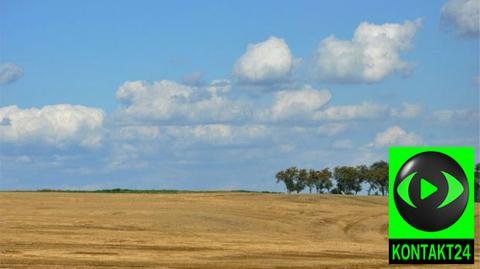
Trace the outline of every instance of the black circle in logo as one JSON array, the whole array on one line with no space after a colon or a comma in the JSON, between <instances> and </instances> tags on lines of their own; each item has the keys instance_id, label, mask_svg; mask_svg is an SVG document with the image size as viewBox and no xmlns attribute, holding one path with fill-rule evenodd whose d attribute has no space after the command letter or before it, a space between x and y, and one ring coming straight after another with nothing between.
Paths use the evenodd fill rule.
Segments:
<instances>
[{"instance_id":1,"label":"black circle in logo","mask_svg":"<svg viewBox=\"0 0 480 269\"><path fill-rule=\"evenodd\" d=\"M395 204L400 214L406 222L418 229L426 231L438 231L449 227L455 223L461 216L466 207L468 200L468 184L466 176L460 165L451 157L442 153L430 151L417 154L405 162L397 174L395 179L394 188L394 198ZM463 187L461 194L447 204L443 204L449 193L449 183L446 177L446 173L456 179L462 186L456 189ZM408 185L408 192L410 203L406 202L398 193L398 188L400 183L408 178L413 173L415 173ZM432 186L433 190L423 195L421 188L425 188L425 185Z\"/></svg>"}]
</instances>

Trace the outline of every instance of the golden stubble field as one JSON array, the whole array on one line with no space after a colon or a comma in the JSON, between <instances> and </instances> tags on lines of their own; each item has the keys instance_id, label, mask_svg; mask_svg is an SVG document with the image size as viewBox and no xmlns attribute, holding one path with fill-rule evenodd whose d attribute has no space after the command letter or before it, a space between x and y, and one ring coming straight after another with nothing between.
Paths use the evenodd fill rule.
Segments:
<instances>
[{"instance_id":1,"label":"golden stubble field","mask_svg":"<svg viewBox=\"0 0 480 269\"><path fill-rule=\"evenodd\" d=\"M386 197L350 197L330 195L303 195L235 193L147 194L43 193L5 193L0 193L0 268L388 268L396 267L387 265L387 226L388 218ZM476 265L435 267L448 268L479 268L479 208L476 204ZM412 268L412 266L398 266L397 268Z\"/></svg>"}]
</instances>

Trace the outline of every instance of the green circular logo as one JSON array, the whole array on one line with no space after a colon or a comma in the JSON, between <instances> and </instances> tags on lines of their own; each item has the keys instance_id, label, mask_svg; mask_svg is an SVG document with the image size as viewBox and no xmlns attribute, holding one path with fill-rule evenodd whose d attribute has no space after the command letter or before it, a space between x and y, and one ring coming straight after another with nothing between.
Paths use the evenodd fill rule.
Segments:
<instances>
[{"instance_id":1,"label":"green circular logo","mask_svg":"<svg viewBox=\"0 0 480 269\"><path fill-rule=\"evenodd\" d=\"M420 153L412 157L403 164L396 176L394 186L394 198L395 204L400 214L405 221L415 228L425 231L439 231L447 228L454 224L462 215L466 207L468 200L468 183L465 173L461 167L454 159L447 155L439 152L430 151Z\"/></svg>"}]
</instances>

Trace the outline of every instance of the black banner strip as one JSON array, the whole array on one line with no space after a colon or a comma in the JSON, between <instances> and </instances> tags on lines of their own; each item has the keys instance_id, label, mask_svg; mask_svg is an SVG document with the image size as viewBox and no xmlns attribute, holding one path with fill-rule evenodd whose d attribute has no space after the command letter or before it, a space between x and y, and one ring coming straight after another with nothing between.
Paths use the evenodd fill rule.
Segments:
<instances>
[{"instance_id":1,"label":"black banner strip","mask_svg":"<svg viewBox=\"0 0 480 269\"><path fill-rule=\"evenodd\" d=\"M389 239L389 263L392 264L473 264L475 255L474 250L474 239Z\"/></svg>"}]
</instances>

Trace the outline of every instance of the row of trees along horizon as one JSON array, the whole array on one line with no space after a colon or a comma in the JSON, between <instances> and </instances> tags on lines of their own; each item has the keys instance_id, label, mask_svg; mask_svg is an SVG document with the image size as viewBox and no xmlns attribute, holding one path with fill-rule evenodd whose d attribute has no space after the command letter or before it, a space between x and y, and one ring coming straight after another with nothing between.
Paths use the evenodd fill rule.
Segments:
<instances>
[{"instance_id":1,"label":"row of trees along horizon","mask_svg":"<svg viewBox=\"0 0 480 269\"><path fill-rule=\"evenodd\" d=\"M367 194L382 195L388 194L388 163L384 161L377 161L369 166L365 165L351 166L339 166L335 167L331 171L328 167L321 170L309 169L300 169L296 167L291 167L279 172L275 175L277 183L283 182L288 193L294 192L299 193L303 191L307 188L309 192L338 194L355 195L362 191L363 182L368 186ZM480 162L475 167L474 196L476 201L480 200L479 194L480 182ZM333 180L335 180L335 187Z\"/></svg>"}]
</instances>

